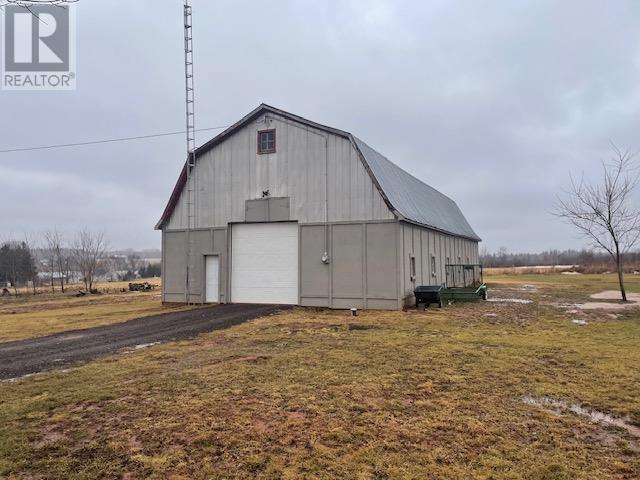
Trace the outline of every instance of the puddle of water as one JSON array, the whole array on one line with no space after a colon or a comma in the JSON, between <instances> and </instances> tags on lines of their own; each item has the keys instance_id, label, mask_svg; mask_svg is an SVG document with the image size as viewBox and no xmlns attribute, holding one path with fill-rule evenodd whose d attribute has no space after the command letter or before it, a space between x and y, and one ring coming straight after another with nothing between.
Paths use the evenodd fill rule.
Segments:
<instances>
[{"instance_id":1,"label":"puddle of water","mask_svg":"<svg viewBox=\"0 0 640 480\"><path fill-rule=\"evenodd\" d=\"M515 298L503 298L491 297L487 299L488 302L507 303L528 304L533 303L533 301L531 300Z\"/></svg>"},{"instance_id":2,"label":"puddle of water","mask_svg":"<svg viewBox=\"0 0 640 480\"><path fill-rule=\"evenodd\" d=\"M18 377L14 377L2 380L1 379L2 382L13 383L17 382L21 380L35 375L35 373L31 373Z\"/></svg>"},{"instance_id":3,"label":"puddle of water","mask_svg":"<svg viewBox=\"0 0 640 480\"><path fill-rule=\"evenodd\" d=\"M135 350L137 350L151 347L159 344L161 342L153 342L151 343L139 344L134 347Z\"/></svg>"},{"instance_id":4,"label":"puddle of water","mask_svg":"<svg viewBox=\"0 0 640 480\"><path fill-rule=\"evenodd\" d=\"M624 304L620 303L594 302L589 302L579 305L580 310L624 310L631 306L635 306L638 304L631 303Z\"/></svg>"},{"instance_id":5,"label":"puddle of water","mask_svg":"<svg viewBox=\"0 0 640 480\"><path fill-rule=\"evenodd\" d=\"M589 409L578 404L564 401L548 397L534 397L530 395L526 395L521 398L522 402L528 405L540 407L558 415L563 415L568 412L588 418L591 422L605 425L618 427L624 429L631 435L640 438L640 427L630 424L628 419L616 417L601 411Z\"/></svg>"},{"instance_id":6,"label":"puddle of water","mask_svg":"<svg viewBox=\"0 0 640 480\"><path fill-rule=\"evenodd\" d=\"M69 335L65 335L58 338L58 341L69 341L81 339L85 337L87 335L83 334L67 334Z\"/></svg>"}]
</instances>

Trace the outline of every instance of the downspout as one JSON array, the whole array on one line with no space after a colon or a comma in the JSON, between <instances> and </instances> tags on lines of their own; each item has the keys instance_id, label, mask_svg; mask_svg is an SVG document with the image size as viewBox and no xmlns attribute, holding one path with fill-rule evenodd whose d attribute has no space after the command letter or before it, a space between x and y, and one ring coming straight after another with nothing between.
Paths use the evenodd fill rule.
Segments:
<instances>
[{"instance_id":1,"label":"downspout","mask_svg":"<svg viewBox=\"0 0 640 480\"><path fill-rule=\"evenodd\" d=\"M329 245L329 234L328 211L328 137L324 135L325 145L325 200L324 204L325 216L325 227L324 252L321 259L324 264L329 264L330 258L328 253Z\"/></svg>"}]
</instances>

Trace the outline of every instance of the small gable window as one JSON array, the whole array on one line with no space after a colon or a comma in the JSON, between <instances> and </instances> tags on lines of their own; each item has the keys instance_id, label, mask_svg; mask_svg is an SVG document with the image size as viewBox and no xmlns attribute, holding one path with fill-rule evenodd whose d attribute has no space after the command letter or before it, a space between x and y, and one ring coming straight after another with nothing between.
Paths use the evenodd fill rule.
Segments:
<instances>
[{"instance_id":1,"label":"small gable window","mask_svg":"<svg viewBox=\"0 0 640 480\"><path fill-rule=\"evenodd\" d=\"M262 154L275 153L276 149L276 131L274 128L269 130L264 130L258 132L257 144L258 148L257 150L258 154Z\"/></svg>"}]
</instances>

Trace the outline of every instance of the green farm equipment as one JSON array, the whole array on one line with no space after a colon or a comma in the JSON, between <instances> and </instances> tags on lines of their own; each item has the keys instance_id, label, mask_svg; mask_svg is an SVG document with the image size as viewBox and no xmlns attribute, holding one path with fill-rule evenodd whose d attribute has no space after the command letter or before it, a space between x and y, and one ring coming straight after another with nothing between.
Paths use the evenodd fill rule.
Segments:
<instances>
[{"instance_id":1,"label":"green farm equipment","mask_svg":"<svg viewBox=\"0 0 640 480\"><path fill-rule=\"evenodd\" d=\"M416 300L416 308L422 303L426 309L431 302L437 304L441 307L445 304L460 301L466 301L487 300L487 287L483 280L482 264L446 264L445 269L447 282L441 285L431 286L419 286L415 288L414 293Z\"/></svg>"}]
</instances>

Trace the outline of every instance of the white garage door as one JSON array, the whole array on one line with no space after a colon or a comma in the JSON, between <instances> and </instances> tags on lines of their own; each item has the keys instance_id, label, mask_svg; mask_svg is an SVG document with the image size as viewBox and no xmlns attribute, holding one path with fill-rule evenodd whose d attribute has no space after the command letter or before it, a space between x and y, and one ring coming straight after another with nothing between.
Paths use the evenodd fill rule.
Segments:
<instances>
[{"instance_id":1,"label":"white garage door","mask_svg":"<svg viewBox=\"0 0 640 480\"><path fill-rule=\"evenodd\" d=\"M262 224L251 224L233 225L232 232L231 301L237 303L298 304L298 225L294 223L264 223Z\"/></svg>"}]
</instances>

